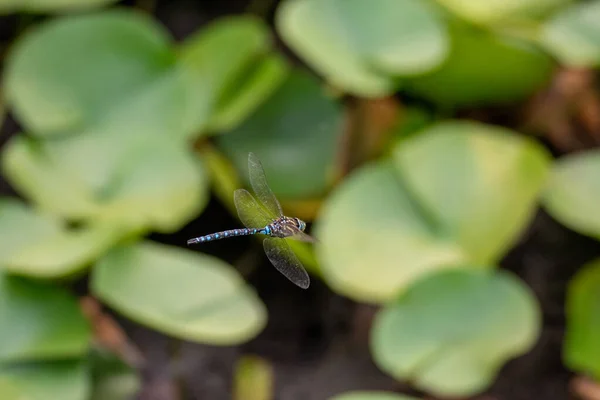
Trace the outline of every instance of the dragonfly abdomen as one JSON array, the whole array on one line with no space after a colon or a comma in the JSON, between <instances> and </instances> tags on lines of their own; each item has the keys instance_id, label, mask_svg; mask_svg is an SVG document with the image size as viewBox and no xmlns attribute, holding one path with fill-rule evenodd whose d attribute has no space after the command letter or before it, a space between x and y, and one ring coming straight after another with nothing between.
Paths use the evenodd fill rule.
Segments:
<instances>
[{"instance_id":1,"label":"dragonfly abdomen","mask_svg":"<svg viewBox=\"0 0 600 400\"><path fill-rule=\"evenodd\" d=\"M252 228L243 228L241 229L236 229L224 231L202 236L191 239L187 241L188 245L192 244L201 243L224 239L230 237L250 235L257 234L266 234L266 228L262 229Z\"/></svg>"}]
</instances>

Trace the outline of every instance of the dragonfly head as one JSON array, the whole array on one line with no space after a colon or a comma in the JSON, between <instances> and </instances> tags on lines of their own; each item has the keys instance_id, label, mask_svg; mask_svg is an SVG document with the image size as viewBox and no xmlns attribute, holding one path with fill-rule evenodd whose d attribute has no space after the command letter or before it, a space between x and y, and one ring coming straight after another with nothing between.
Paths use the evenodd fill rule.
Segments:
<instances>
[{"instance_id":1,"label":"dragonfly head","mask_svg":"<svg viewBox=\"0 0 600 400\"><path fill-rule=\"evenodd\" d=\"M306 223L298 218L294 218L296 225L301 231L304 231L306 227Z\"/></svg>"}]
</instances>

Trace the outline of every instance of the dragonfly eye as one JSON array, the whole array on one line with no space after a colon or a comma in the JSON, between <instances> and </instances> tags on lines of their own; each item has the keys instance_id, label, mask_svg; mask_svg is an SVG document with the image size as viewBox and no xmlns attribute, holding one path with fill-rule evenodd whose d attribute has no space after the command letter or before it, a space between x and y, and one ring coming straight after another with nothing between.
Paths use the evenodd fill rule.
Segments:
<instances>
[{"instance_id":1,"label":"dragonfly eye","mask_svg":"<svg viewBox=\"0 0 600 400\"><path fill-rule=\"evenodd\" d=\"M298 218L294 218L299 229L303 232L306 227L306 223Z\"/></svg>"}]
</instances>

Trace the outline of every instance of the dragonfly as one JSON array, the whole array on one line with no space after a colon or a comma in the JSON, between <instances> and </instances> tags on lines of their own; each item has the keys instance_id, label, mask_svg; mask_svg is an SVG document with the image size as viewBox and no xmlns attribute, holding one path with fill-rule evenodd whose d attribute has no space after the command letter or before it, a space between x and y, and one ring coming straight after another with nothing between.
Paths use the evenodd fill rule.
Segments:
<instances>
[{"instance_id":1,"label":"dragonfly","mask_svg":"<svg viewBox=\"0 0 600 400\"><path fill-rule=\"evenodd\" d=\"M268 258L276 269L292 282L301 288L306 289L310 286L310 277L286 240L290 239L313 243L317 240L303 231L306 229L306 223L298 218L285 216L279 202L268 185L263 167L257 156L251 152L248 157L248 167L250 183L256 198L245 189L237 189L234 193L234 201L238 215L245 228L224 231L189 239L186 244L190 245L233 237L259 234L268 236L263 241L264 250Z\"/></svg>"}]
</instances>

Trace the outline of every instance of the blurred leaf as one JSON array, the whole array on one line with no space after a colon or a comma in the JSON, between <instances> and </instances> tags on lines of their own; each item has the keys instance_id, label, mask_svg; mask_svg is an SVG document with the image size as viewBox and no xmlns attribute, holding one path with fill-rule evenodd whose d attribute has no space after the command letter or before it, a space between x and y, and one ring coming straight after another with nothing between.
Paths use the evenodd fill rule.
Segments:
<instances>
[{"instance_id":1,"label":"blurred leaf","mask_svg":"<svg viewBox=\"0 0 600 400\"><path fill-rule=\"evenodd\" d=\"M3 160L5 173L15 187L44 210L71 219L111 222L127 229L151 229L166 233L176 231L205 207L208 199L203 168L190 151L179 143L156 137L137 142L134 146L119 147L118 142L104 141L99 142L95 140L104 137L95 137L90 143L87 135L41 143L18 137L9 143ZM100 154L107 154L113 146L121 155L118 159L93 161L101 156L97 154L90 154L101 150ZM90 146L101 142L104 147Z\"/></svg>"},{"instance_id":2,"label":"blurred leaf","mask_svg":"<svg viewBox=\"0 0 600 400\"><path fill-rule=\"evenodd\" d=\"M420 400L415 397L398 394L389 392L373 391L354 391L340 394L330 398L329 400Z\"/></svg>"},{"instance_id":3,"label":"blurred leaf","mask_svg":"<svg viewBox=\"0 0 600 400\"><path fill-rule=\"evenodd\" d=\"M597 209L600 202L600 151L592 150L566 156L558 160L554 165L550 180L544 198L544 206L552 216L570 228L586 235L600 239L600 214Z\"/></svg>"},{"instance_id":4,"label":"blurred leaf","mask_svg":"<svg viewBox=\"0 0 600 400\"><path fill-rule=\"evenodd\" d=\"M170 46L170 39L165 31L151 19L143 14L124 10L111 10L103 12L54 19L36 27L16 42L7 61L5 77L6 96L20 122L32 133L38 135L58 135L70 132L92 130L122 135L147 134L177 135L181 128L182 109L184 105L177 81L170 72L175 62L175 55Z\"/></svg>"},{"instance_id":5,"label":"blurred leaf","mask_svg":"<svg viewBox=\"0 0 600 400\"><path fill-rule=\"evenodd\" d=\"M64 231L39 242L32 242L25 248L8 259L3 268L11 273L39 278L52 278L61 277L75 273L87 266L98 258L122 237L118 227L106 224L72 231Z\"/></svg>"},{"instance_id":6,"label":"blurred leaf","mask_svg":"<svg viewBox=\"0 0 600 400\"><path fill-rule=\"evenodd\" d=\"M243 356L238 362L235 375L233 400L273 400L274 372L272 366L268 361L254 356Z\"/></svg>"},{"instance_id":7,"label":"blurred leaf","mask_svg":"<svg viewBox=\"0 0 600 400\"><path fill-rule=\"evenodd\" d=\"M408 79L405 83L405 90L412 94L426 99L440 105L450 107L459 107L502 104L521 100L530 95L549 81L554 67L551 59L544 53L524 41L487 32L455 21L450 27L450 32L452 41L450 54L443 64L431 73Z\"/></svg>"},{"instance_id":8,"label":"blurred leaf","mask_svg":"<svg viewBox=\"0 0 600 400\"><path fill-rule=\"evenodd\" d=\"M454 239L469 255L474 263L496 263L513 244L536 211L538 197L547 179L550 156L543 147L536 142L507 129L473 122L450 121L431 126L421 136L402 143L397 147L394 156L395 163L412 194L424 212L434 220L441 233Z\"/></svg>"},{"instance_id":9,"label":"blurred leaf","mask_svg":"<svg viewBox=\"0 0 600 400\"><path fill-rule=\"evenodd\" d=\"M505 362L530 350L539 336L541 324L541 314L534 297L527 287L514 276L506 271L482 271L480 266L468 269L441 271L430 275L416 282L396 301L385 308L375 319L371 339L372 352L375 361L382 370L400 380L409 380L418 388L439 397L469 397L482 391L489 386Z\"/></svg>"},{"instance_id":10,"label":"blurred leaf","mask_svg":"<svg viewBox=\"0 0 600 400\"><path fill-rule=\"evenodd\" d=\"M91 335L91 330L78 305L76 298L66 291L60 288L21 278L12 277L0 272L0 342L0 361L32 361L81 356L87 351Z\"/></svg>"},{"instance_id":11,"label":"blurred leaf","mask_svg":"<svg viewBox=\"0 0 600 400\"><path fill-rule=\"evenodd\" d=\"M93 392L90 400L128 400L133 399L140 389L141 385L140 377L136 370L130 367L124 363L113 354L99 349L97 349L92 354L91 358L92 368L91 372L93 384Z\"/></svg>"},{"instance_id":12,"label":"blurred leaf","mask_svg":"<svg viewBox=\"0 0 600 400\"><path fill-rule=\"evenodd\" d=\"M84 363L80 361L63 361L57 362L39 363L8 367L0 367L0 397L4 400L46 400L50 399L71 400L87 400L89 396L89 381ZM2 382L8 383L16 392L17 397L4 397Z\"/></svg>"},{"instance_id":13,"label":"blurred leaf","mask_svg":"<svg viewBox=\"0 0 600 400\"><path fill-rule=\"evenodd\" d=\"M186 91L186 99L189 104L185 116L185 126L193 130L203 128L207 121L212 129L230 129L238 124L272 93L279 85L287 73L288 67L283 58L268 52L272 44L268 26L261 20L250 16L221 18L185 41L179 52L178 69L181 73Z\"/></svg>"},{"instance_id":14,"label":"blurred leaf","mask_svg":"<svg viewBox=\"0 0 600 400\"><path fill-rule=\"evenodd\" d=\"M0 14L15 12L62 12L81 11L101 7L118 1L116 0L0 0Z\"/></svg>"},{"instance_id":15,"label":"blurred leaf","mask_svg":"<svg viewBox=\"0 0 600 400\"><path fill-rule=\"evenodd\" d=\"M217 131L224 131L234 129L274 92L285 80L289 72L289 67L282 56L275 55L265 57L264 61L258 65L244 81L235 83L234 87L229 88L228 95L223 95L213 118L209 124L208 128Z\"/></svg>"},{"instance_id":16,"label":"blurred leaf","mask_svg":"<svg viewBox=\"0 0 600 400\"><path fill-rule=\"evenodd\" d=\"M249 151L256 153L263 165L269 184L277 196L283 198L307 198L320 195L325 191L329 182L328 175L333 166L337 143L342 132L343 117L341 106L325 95L314 78L296 70L267 102L262 105L253 115L240 126L232 131L217 138L218 145L236 166L244 182L248 183L247 161Z\"/></svg>"},{"instance_id":17,"label":"blurred leaf","mask_svg":"<svg viewBox=\"0 0 600 400\"><path fill-rule=\"evenodd\" d=\"M2 269L8 260L16 254L35 243L42 242L50 237L57 235L61 232L61 225L59 220L50 216L37 213L20 201L15 199L4 198L0 198L0 264Z\"/></svg>"},{"instance_id":18,"label":"blurred leaf","mask_svg":"<svg viewBox=\"0 0 600 400\"><path fill-rule=\"evenodd\" d=\"M186 250L146 242L142 244L113 249L93 270L92 285L94 293L107 304L132 320L178 338L218 345L232 345L248 340L262 330L266 321L266 310L256 295L230 266L218 259Z\"/></svg>"},{"instance_id":19,"label":"blurred leaf","mask_svg":"<svg viewBox=\"0 0 600 400\"><path fill-rule=\"evenodd\" d=\"M522 22L531 19L542 17L566 4L570 3L574 0L520 0L516 1L498 0L489 0L485 1L477 0L437 0L437 2L443 5L453 12L465 19L470 20L477 23L490 24L512 21L518 21Z\"/></svg>"},{"instance_id":20,"label":"blurred leaf","mask_svg":"<svg viewBox=\"0 0 600 400\"><path fill-rule=\"evenodd\" d=\"M565 64L578 67L595 67L600 66L600 29L598 23L600 16L600 1L596 0L574 5L565 9L558 13L544 25L541 35L541 42Z\"/></svg>"},{"instance_id":21,"label":"blurred leaf","mask_svg":"<svg viewBox=\"0 0 600 400\"><path fill-rule=\"evenodd\" d=\"M380 302L388 301L425 273L458 264L494 264L512 245L535 211L538 193L544 183L549 158L542 147L505 129L471 122L449 122L438 124L400 143L394 151L392 162L379 162L360 169L344 181L327 200L315 227L316 237L322 242L315 245L323 276L336 291L359 301Z\"/></svg>"},{"instance_id":22,"label":"blurred leaf","mask_svg":"<svg viewBox=\"0 0 600 400\"><path fill-rule=\"evenodd\" d=\"M565 363L569 368L587 375L591 375L596 380L600 379L600 343L598 339L600 332L600 260L595 260L582 268L570 282L568 288L566 306L567 321L566 326L565 343L563 351L563 356Z\"/></svg>"},{"instance_id":23,"label":"blurred leaf","mask_svg":"<svg viewBox=\"0 0 600 400\"><path fill-rule=\"evenodd\" d=\"M87 133L92 136L140 137L157 136L184 139L200 133L214 112L220 112L219 123L231 126L240 120L274 89L285 69L281 62L274 66L272 56L264 56L270 46L267 27L259 21L246 17L222 19L188 39L177 53L166 31L152 19L136 11L113 10L52 20L37 27L16 43L8 60L5 81L7 99L27 131L39 136ZM234 90L227 90L230 100L224 104L218 103L227 89L235 87L253 66L258 74L244 84L245 97L231 101ZM250 97L247 90L256 90Z\"/></svg>"},{"instance_id":24,"label":"blurred leaf","mask_svg":"<svg viewBox=\"0 0 600 400\"><path fill-rule=\"evenodd\" d=\"M430 70L438 65L446 56L448 44L443 25L425 3L415 0L337 0L326 1L312 0L286 0L278 9L276 15L276 25L279 33L289 46L332 83L356 95L364 97L379 97L393 92L397 85L396 76L419 74Z\"/></svg>"},{"instance_id":25,"label":"blurred leaf","mask_svg":"<svg viewBox=\"0 0 600 400\"><path fill-rule=\"evenodd\" d=\"M0 264L3 269L16 274L44 278L65 276L75 272L87 265L111 246L120 238L121 233L114 226L99 226L70 230L65 229L59 221L47 215L37 213L19 201L10 199L0 199Z\"/></svg>"}]
</instances>

